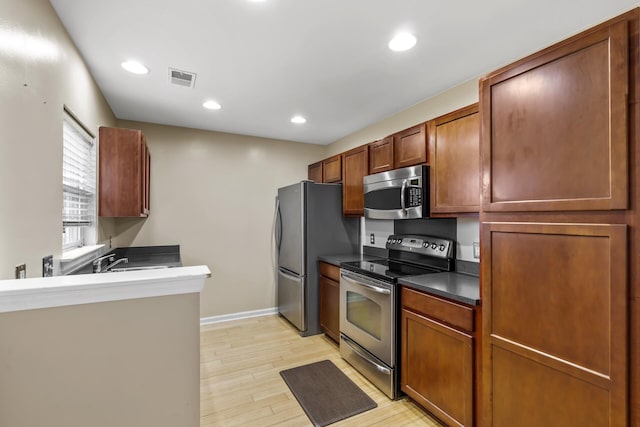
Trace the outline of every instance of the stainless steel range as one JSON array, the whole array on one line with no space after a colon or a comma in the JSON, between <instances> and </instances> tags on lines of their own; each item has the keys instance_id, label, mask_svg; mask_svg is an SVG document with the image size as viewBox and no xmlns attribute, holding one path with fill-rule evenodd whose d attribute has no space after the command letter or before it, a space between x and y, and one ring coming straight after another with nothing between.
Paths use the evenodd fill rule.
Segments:
<instances>
[{"instance_id":1,"label":"stainless steel range","mask_svg":"<svg viewBox=\"0 0 640 427\"><path fill-rule=\"evenodd\" d=\"M453 241L436 237L417 235L391 235L387 241L386 247L389 251L388 259L342 263L340 285L340 351L343 358L347 361L392 399L399 398L398 338L399 334L399 293L397 289L397 279L402 277L454 270L455 246Z\"/></svg>"}]
</instances>

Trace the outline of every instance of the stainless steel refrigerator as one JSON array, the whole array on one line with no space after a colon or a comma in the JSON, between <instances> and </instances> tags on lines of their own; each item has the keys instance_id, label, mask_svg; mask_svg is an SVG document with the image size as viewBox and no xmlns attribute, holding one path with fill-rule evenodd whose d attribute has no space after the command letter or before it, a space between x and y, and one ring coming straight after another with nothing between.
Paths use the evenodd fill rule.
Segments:
<instances>
[{"instance_id":1,"label":"stainless steel refrigerator","mask_svg":"<svg viewBox=\"0 0 640 427\"><path fill-rule=\"evenodd\" d=\"M359 218L346 218L342 216L342 184L322 184L309 181L305 181L278 189L276 204L275 240L277 251L277 296L278 312L299 330L302 336L312 335L320 333L319 312L318 256L357 252L359 245Z\"/></svg>"}]
</instances>

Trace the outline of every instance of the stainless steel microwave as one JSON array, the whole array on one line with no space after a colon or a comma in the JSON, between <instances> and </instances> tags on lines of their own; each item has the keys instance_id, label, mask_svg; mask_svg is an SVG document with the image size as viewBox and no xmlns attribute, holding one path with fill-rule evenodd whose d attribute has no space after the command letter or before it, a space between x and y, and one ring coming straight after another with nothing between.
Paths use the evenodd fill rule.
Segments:
<instances>
[{"instance_id":1,"label":"stainless steel microwave","mask_svg":"<svg viewBox=\"0 0 640 427\"><path fill-rule=\"evenodd\" d=\"M429 216L429 165L419 165L370 175L364 177L364 217L374 219L403 219L424 218Z\"/></svg>"}]
</instances>

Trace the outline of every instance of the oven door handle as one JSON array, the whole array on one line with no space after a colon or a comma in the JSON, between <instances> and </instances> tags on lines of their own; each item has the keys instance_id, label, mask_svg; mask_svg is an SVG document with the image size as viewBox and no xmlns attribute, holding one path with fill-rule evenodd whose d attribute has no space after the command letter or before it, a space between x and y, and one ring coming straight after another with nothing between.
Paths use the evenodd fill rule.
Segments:
<instances>
[{"instance_id":1,"label":"oven door handle","mask_svg":"<svg viewBox=\"0 0 640 427\"><path fill-rule=\"evenodd\" d=\"M347 345L350 349L364 360L372 365L379 371L387 375L391 375L391 370L388 368L379 364L372 360L370 356L358 349L355 345L350 339L343 335L341 337L343 342Z\"/></svg>"},{"instance_id":2,"label":"oven door handle","mask_svg":"<svg viewBox=\"0 0 640 427\"><path fill-rule=\"evenodd\" d=\"M357 281L343 274L341 274L341 278L345 280L346 281L358 286L362 286L367 288L377 293L388 295L392 293L389 289L383 288L369 284L361 282L362 281Z\"/></svg>"}]
</instances>

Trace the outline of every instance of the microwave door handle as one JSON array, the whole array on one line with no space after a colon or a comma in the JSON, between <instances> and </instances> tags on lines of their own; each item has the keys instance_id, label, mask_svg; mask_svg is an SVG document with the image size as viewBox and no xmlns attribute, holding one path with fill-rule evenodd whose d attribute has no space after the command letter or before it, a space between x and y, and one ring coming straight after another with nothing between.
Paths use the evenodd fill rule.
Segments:
<instances>
[{"instance_id":1,"label":"microwave door handle","mask_svg":"<svg viewBox=\"0 0 640 427\"><path fill-rule=\"evenodd\" d=\"M401 190L401 195L400 199L402 212L403 216L406 215L406 211L405 194L407 185L407 181L405 178L402 183Z\"/></svg>"}]
</instances>

